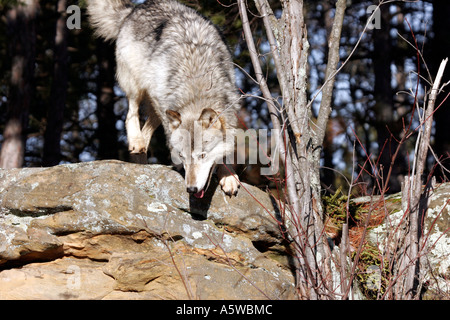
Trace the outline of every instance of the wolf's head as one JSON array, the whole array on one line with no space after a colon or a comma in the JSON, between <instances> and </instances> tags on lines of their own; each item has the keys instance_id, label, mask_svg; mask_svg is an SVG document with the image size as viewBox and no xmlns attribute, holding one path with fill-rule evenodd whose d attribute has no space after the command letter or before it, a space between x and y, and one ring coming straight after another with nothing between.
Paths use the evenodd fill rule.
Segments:
<instances>
[{"instance_id":1,"label":"wolf's head","mask_svg":"<svg viewBox=\"0 0 450 320\"><path fill-rule=\"evenodd\" d=\"M216 164L223 163L225 157L233 152L234 144L234 136L226 134L227 132L224 118L211 108L204 108L199 116L190 114L185 115L173 110L168 110L166 113L168 117L170 134L169 141L169 146L171 150L172 161L176 164L182 164L185 170L185 179L187 192L191 193L198 198L202 198L209 185L210 180Z\"/></svg>"}]
</instances>

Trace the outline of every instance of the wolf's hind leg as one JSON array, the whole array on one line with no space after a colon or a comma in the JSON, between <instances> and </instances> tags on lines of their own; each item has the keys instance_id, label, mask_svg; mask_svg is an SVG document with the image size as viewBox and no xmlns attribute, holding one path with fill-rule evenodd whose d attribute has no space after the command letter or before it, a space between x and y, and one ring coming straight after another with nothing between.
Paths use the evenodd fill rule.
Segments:
<instances>
[{"instance_id":1,"label":"wolf's hind leg","mask_svg":"<svg viewBox=\"0 0 450 320\"><path fill-rule=\"evenodd\" d=\"M147 100L144 107L145 107L145 113L147 116L147 118L143 126L142 130L142 134L145 141L146 146L149 146L150 142L151 139L154 132L159 126L161 123L161 121L159 117L156 113L153 106L149 100Z\"/></svg>"},{"instance_id":2,"label":"wolf's hind leg","mask_svg":"<svg viewBox=\"0 0 450 320\"><path fill-rule=\"evenodd\" d=\"M239 188L240 186L240 181L237 175L231 165L221 164L218 165L217 174L219 179L219 183L224 193L231 197L232 195L236 196Z\"/></svg>"}]
</instances>

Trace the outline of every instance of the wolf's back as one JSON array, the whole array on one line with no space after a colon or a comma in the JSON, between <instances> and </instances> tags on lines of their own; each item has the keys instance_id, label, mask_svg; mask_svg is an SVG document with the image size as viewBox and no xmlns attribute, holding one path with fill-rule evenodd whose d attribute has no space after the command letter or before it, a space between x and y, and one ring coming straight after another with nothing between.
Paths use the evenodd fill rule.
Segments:
<instances>
[{"instance_id":1,"label":"wolf's back","mask_svg":"<svg viewBox=\"0 0 450 320\"><path fill-rule=\"evenodd\" d=\"M100 36L108 40L115 40L117 37L124 19L132 10L132 4L127 0L87 0L88 5L87 9L91 24L92 24L96 31L96 35Z\"/></svg>"}]
</instances>

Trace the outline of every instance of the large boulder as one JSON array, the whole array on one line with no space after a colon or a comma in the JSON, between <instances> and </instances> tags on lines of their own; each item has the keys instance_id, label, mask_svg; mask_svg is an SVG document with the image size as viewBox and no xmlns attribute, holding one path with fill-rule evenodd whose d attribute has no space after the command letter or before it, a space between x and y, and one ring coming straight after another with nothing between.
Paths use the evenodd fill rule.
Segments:
<instances>
[{"instance_id":1,"label":"large boulder","mask_svg":"<svg viewBox=\"0 0 450 320\"><path fill-rule=\"evenodd\" d=\"M421 257L420 275L421 279L424 283L424 292L423 299L449 299L450 285L450 183L438 184L427 193L428 209L421 225L422 232L419 256ZM354 202L359 204L366 203L366 208L372 207L376 208L372 214L382 217L386 216L386 219L378 219L379 223L375 223L369 227L367 237L368 243L380 250L380 254L394 253L399 254L394 250L398 245L399 239L401 239L405 230L405 226L404 222L407 214L402 207L402 192L385 197L367 197L356 199ZM373 202L372 206L369 204Z\"/></svg>"},{"instance_id":2,"label":"large boulder","mask_svg":"<svg viewBox=\"0 0 450 320\"><path fill-rule=\"evenodd\" d=\"M63 165L47 168L32 168L0 170L0 299L268 299L296 299L294 280L280 227L275 203L265 192L244 183L237 197L230 198L223 194L214 180L204 199L197 199L186 193L183 177L169 167L158 165L140 165L114 161L98 161L86 163Z\"/></svg>"}]
</instances>

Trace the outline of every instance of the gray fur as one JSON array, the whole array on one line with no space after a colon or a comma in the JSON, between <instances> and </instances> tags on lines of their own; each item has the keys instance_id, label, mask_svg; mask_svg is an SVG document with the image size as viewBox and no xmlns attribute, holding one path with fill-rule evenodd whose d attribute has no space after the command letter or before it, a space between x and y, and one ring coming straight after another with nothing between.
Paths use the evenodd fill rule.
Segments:
<instances>
[{"instance_id":1,"label":"gray fur","mask_svg":"<svg viewBox=\"0 0 450 320\"><path fill-rule=\"evenodd\" d=\"M146 153L153 131L162 123L168 137L169 147L178 150L180 146L174 146L173 132L179 128L193 128L195 122L200 120L203 110L212 109L220 117L220 127L223 132L234 129L236 125L236 115L239 105L235 84L234 69L231 56L216 27L194 10L183 5L174 0L150 1L134 6L129 1L117 0L88 0L88 13L98 35L116 42L117 80L129 99L129 110L126 123L130 152L135 153ZM139 123L139 106L147 113L148 119L141 130ZM174 112L179 115L177 126L173 125L173 117L168 116L167 112ZM221 147L228 153L234 151L228 144ZM211 125L219 119L212 119Z\"/></svg>"}]
</instances>

